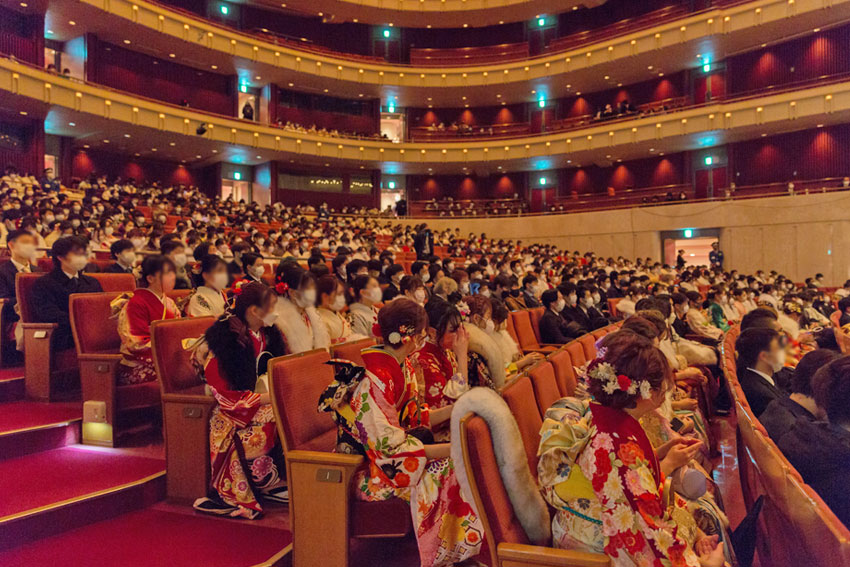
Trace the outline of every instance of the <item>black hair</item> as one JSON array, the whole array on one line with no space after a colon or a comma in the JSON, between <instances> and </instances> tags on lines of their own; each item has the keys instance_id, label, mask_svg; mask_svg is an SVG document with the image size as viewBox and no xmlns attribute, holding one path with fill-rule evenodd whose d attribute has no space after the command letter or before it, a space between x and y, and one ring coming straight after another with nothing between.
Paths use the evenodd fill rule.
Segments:
<instances>
[{"instance_id":1,"label":"black hair","mask_svg":"<svg viewBox=\"0 0 850 567\"><path fill-rule=\"evenodd\" d=\"M764 307L759 307L743 315L740 327L742 332L750 328L762 327L773 328L774 322L778 320L778 316L776 312L771 309Z\"/></svg>"},{"instance_id":2,"label":"black hair","mask_svg":"<svg viewBox=\"0 0 850 567\"><path fill-rule=\"evenodd\" d=\"M736 341L735 346L737 357L736 366L739 379L747 369L755 366L761 352L769 351L772 342L780 337L779 333L775 330L771 328L761 327L754 327L742 331Z\"/></svg>"},{"instance_id":3,"label":"black hair","mask_svg":"<svg viewBox=\"0 0 850 567\"><path fill-rule=\"evenodd\" d=\"M164 242L163 243L161 238L160 245L160 251L162 255L167 255L179 248L185 248L184 244L180 240L171 239Z\"/></svg>"},{"instance_id":4,"label":"black hair","mask_svg":"<svg viewBox=\"0 0 850 567\"><path fill-rule=\"evenodd\" d=\"M147 278L161 272L165 272L170 268L171 271L176 271L176 268L171 259L163 255L157 254L145 256L141 264L141 270L140 287L148 287L149 283Z\"/></svg>"},{"instance_id":5,"label":"black hair","mask_svg":"<svg viewBox=\"0 0 850 567\"><path fill-rule=\"evenodd\" d=\"M811 397L813 396L812 384L812 380L816 372L822 367L839 358L840 356L837 352L827 349L822 348L810 352L803 356L795 368L791 383L791 389L792 393L797 393Z\"/></svg>"},{"instance_id":6,"label":"black hair","mask_svg":"<svg viewBox=\"0 0 850 567\"><path fill-rule=\"evenodd\" d=\"M351 299L352 303L360 301L360 292L367 287L370 281L375 280L374 276L368 275L358 275L353 278L351 285Z\"/></svg>"},{"instance_id":7,"label":"black hair","mask_svg":"<svg viewBox=\"0 0 850 567\"><path fill-rule=\"evenodd\" d=\"M51 256L55 267L59 267L61 265L60 258L76 250L80 250L81 253L86 251L86 243L84 239L76 236L66 236L60 238L55 241L51 249Z\"/></svg>"},{"instance_id":8,"label":"black hair","mask_svg":"<svg viewBox=\"0 0 850 567\"><path fill-rule=\"evenodd\" d=\"M244 253L241 258L242 265L244 273L247 273L248 268L254 264L258 259L263 259L262 255L254 253Z\"/></svg>"},{"instance_id":9,"label":"black hair","mask_svg":"<svg viewBox=\"0 0 850 567\"><path fill-rule=\"evenodd\" d=\"M553 303L557 302L558 298L558 290L547 290L543 292L541 297L541 301L544 307L549 308Z\"/></svg>"},{"instance_id":10,"label":"black hair","mask_svg":"<svg viewBox=\"0 0 850 567\"><path fill-rule=\"evenodd\" d=\"M29 231L17 229L19 230L14 230L10 231L7 235L7 246L13 242L18 238L25 235L30 235Z\"/></svg>"}]
</instances>

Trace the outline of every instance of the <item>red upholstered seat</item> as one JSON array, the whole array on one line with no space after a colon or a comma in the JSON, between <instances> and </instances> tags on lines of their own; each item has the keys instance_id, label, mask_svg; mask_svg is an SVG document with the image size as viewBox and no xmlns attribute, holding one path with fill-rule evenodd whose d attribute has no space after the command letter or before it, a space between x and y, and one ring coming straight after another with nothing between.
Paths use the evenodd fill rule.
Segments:
<instances>
[{"instance_id":1,"label":"red upholstered seat","mask_svg":"<svg viewBox=\"0 0 850 567\"><path fill-rule=\"evenodd\" d=\"M153 322L151 329L153 348L153 356L162 388L163 393L178 393L204 387L204 383L191 363L190 353L183 348L182 341L186 339L200 338L216 319L209 317L199 317L197 318L185 318Z\"/></svg>"},{"instance_id":2,"label":"red upholstered seat","mask_svg":"<svg viewBox=\"0 0 850 567\"><path fill-rule=\"evenodd\" d=\"M557 384L553 365L547 361L537 365L528 372L529 376L531 380L541 418L551 405L561 397Z\"/></svg>"},{"instance_id":3,"label":"red upholstered seat","mask_svg":"<svg viewBox=\"0 0 850 567\"><path fill-rule=\"evenodd\" d=\"M586 363L587 359L583 345L577 340L569 342L564 348L569 352L574 367L579 368L583 367Z\"/></svg>"},{"instance_id":4,"label":"red upholstered seat","mask_svg":"<svg viewBox=\"0 0 850 567\"><path fill-rule=\"evenodd\" d=\"M91 273L87 274L100 282L103 292L114 292L133 291L136 287L136 280L134 274Z\"/></svg>"},{"instance_id":5,"label":"red upholstered seat","mask_svg":"<svg viewBox=\"0 0 850 567\"><path fill-rule=\"evenodd\" d=\"M361 354L362 350L376 344L375 339L369 338L356 341L337 345L332 348L334 358L339 358L351 361L362 366L363 362Z\"/></svg>"},{"instance_id":6,"label":"red upholstered seat","mask_svg":"<svg viewBox=\"0 0 850 567\"><path fill-rule=\"evenodd\" d=\"M510 314L517 337L520 349L526 352L553 352L557 348L554 346L541 346L538 340L531 321L531 317L528 310L511 311Z\"/></svg>"},{"instance_id":7,"label":"red upholstered seat","mask_svg":"<svg viewBox=\"0 0 850 567\"><path fill-rule=\"evenodd\" d=\"M539 323L541 318L545 311L545 307L536 307L528 310L529 316L531 321L532 327L538 342L539 343L543 342L541 339L539 328Z\"/></svg>"},{"instance_id":8,"label":"red upholstered seat","mask_svg":"<svg viewBox=\"0 0 850 567\"><path fill-rule=\"evenodd\" d=\"M609 298L608 303L609 311L612 317L619 318L620 314L617 309L617 305L622 298Z\"/></svg>"},{"instance_id":9,"label":"red upholstered seat","mask_svg":"<svg viewBox=\"0 0 850 567\"><path fill-rule=\"evenodd\" d=\"M539 444L539 434L542 423L541 415L530 378L525 374L503 388L502 395L517 422L522 439L529 466L535 479L537 474L537 452Z\"/></svg>"},{"instance_id":10,"label":"red upholstered seat","mask_svg":"<svg viewBox=\"0 0 850 567\"><path fill-rule=\"evenodd\" d=\"M570 396L574 395L577 383L575 372L570 354L567 350L560 350L550 355L548 359L554 367L557 386L562 397Z\"/></svg>"},{"instance_id":11,"label":"red upholstered seat","mask_svg":"<svg viewBox=\"0 0 850 567\"><path fill-rule=\"evenodd\" d=\"M107 293L84 294L72 294L69 304L69 308L75 340L78 350L81 354L95 354L118 353L121 344L117 328L117 318L111 318L111 312L110 303L121 293L117 292L105 292Z\"/></svg>"},{"instance_id":12,"label":"red upholstered seat","mask_svg":"<svg viewBox=\"0 0 850 567\"><path fill-rule=\"evenodd\" d=\"M516 344L520 344L517 336L515 326L514 328L513 318L509 316L506 321L506 329L513 340Z\"/></svg>"},{"instance_id":13,"label":"red upholstered seat","mask_svg":"<svg viewBox=\"0 0 850 567\"><path fill-rule=\"evenodd\" d=\"M595 345L597 338L591 334L585 334L577 340L581 343L586 360L593 360L596 356L596 347Z\"/></svg>"}]
</instances>

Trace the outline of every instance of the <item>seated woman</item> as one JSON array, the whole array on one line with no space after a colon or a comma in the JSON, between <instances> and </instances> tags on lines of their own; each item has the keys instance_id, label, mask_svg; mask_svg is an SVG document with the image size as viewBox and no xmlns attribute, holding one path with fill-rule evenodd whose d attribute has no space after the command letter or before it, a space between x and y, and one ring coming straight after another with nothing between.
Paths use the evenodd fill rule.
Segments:
<instances>
[{"instance_id":1,"label":"seated woman","mask_svg":"<svg viewBox=\"0 0 850 567\"><path fill-rule=\"evenodd\" d=\"M375 330L378 314L377 304L382 301L382 293L378 280L368 275L359 275L354 278L351 287L352 302L349 306L352 331L365 337L376 337Z\"/></svg>"},{"instance_id":2,"label":"seated woman","mask_svg":"<svg viewBox=\"0 0 850 567\"><path fill-rule=\"evenodd\" d=\"M351 394L343 399L329 390L322 398L319 409L335 409L340 428L339 443L365 456L367 466L357 472L354 485L360 487L355 496L364 501L378 501L399 497L410 502L422 567L451 565L475 557L480 551L482 540L482 524L470 504L464 501L455 473L448 443L434 444L429 428L438 426L450 419L452 405L433 410L418 401L417 381L408 357L425 344L427 317L423 307L405 298L396 298L380 310L378 320L384 345L362 350L365 371L344 386Z\"/></svg>"},{"instance_id":3,"label":"seated woman","mask_svg":"<svg viewBox=\"0 0 850 567\"><path fill-rule=\"evenodd\" d=\"M227 305L227 297L226 290L229 278L227 263L217 255L207 255L200 261L200 274L196 275L197 287L191 295L186 308L186 314L191 317L212 316L218 318L224 313Z\"/></svg>"},{"instance_id":4,"label":"seated woman","mask_svg":"<svg viewBox=\"0 0 850 567\"><path fill-rule=\"evenodd\" d=\"M400 283L400 288L402 295L414 301L421 306L425 305L428 299L428 293L425 285L421 277L408 275L403 277Z\"/></svg>"},{"instance_id":5,"label":"seated woman","mask_svg":"<svg viewBox=\"0 0 850 567\"><path fill-rule=\"evenodd\" d=\"M171 260L161 255L153 255L145 258L141 265L141 275L140 286L131 294L123 294L112 302L113 311L120 309L118 316L118 333L121 339L120 351L123 357L119 366L117 380L119 385L137 384L157 380L152 358L150 328L152 321L179 318L180 312L174 301L166 295L174 289L176 277L175 267Z\"/></svg>"},{"instance_id":6,"label":"seated woman","mask_svg":"<svg viewBox=\"0 0 850 567\"><path fill-rule=\"evenodd\" d=\"M210 357L204 369L204 377L217 402L210 419L211 489L210 497L196 500L193 508L202 512L233 517L256 518L263 512L263 501L288 502L288 495L282 479L284 466L269 395L258 379L266 374L268 360L287 353L283 336L274 324L276 296L272 289L256 281L240 287L231 313L215 322L204 334L210 351Z\"/></svg>"},{"instance_id":7,"label":"seated woman","mask_svg":"<svg viewBox=\"0 0 850 567\"><path fill-rule=\"evenodd\" d=\"M724 564L723 546L700 533L683 500L671 492L663 479L691 460L701 446L699 442L680 437L654 450L638 420L660 406L672 384L672 375L664 354L646 339L628 331L619 331L606 337L597 357L587 366L586 379L593 401L565 397L548 410L541 432L539 452L538 478L544 497L557 511L553 523L553 542L556 547L608 554L615 567L665 564L708 567L719 567Z\"/></svg>"},{"instance_id":8,"label":"seated woman","mask_svg":"<svg viewBox=\"0 0 850 567\"><path fill-rule=\"evenodd\" d=\"M344 284L332 274L326 274L317 279L317 288L319 303L317 310L324 324L332 345L340 344L365 338L365 336L353 332L351 325L347 317L341 313L346 304Z\"/></svg>"},{"instance_id":9,"label":"seated woman","mask_svg":"<svg viewBox=\"0 0 850 567\"><path fill-rule=\"evenodd\" d=\"M433 306L428 312L428 336L422 348L412 354L410 360L417 372L417 377L421 376L419 383L419 397L433 409L449 406L464 393L469 390L469 369L468 348L469 338L462 324L462 317L457 308L444 302Z\"/></svg>"},{"instance_id":10,"label":"seated woman","mask_svg":"<svg viewBox=\"0 0 850 567\"><path fill-rule=\"evenodd\" d=\"M516 370L522 370L538 362L544 358L542 354L538 353L531 353L524 356L521 353L517 344L507 330L507 322L509 315L508 308L502 300L494 297L489 298L491 305L491 318L493 322L493 329L489 331L489 326L485 324L486 330L497 344L502 353L510 371L513 371L512 365L516 367Z\"/></svg>"},{"instance_id":11,"label":"seated woman","mask_svg":"<svg viewBox=\"0 0 850 567\"><path fill-rule=\"evenodd\" d=\"M496 328L492 318L492 307L490 299L480 296L467 296L463 300L469 311L464 327L469 337L469 350L472 355L469 359L474 360L475 356L485 363L493 387L498 390L505 384L507 372L510 362L503 351L500 344L496 342L490 332ZM533 357L525 357L524 362L533 360ZM473 386L477 384L470 382Z\"/></svg>"},{"instance_id":12,"label":"seated woman","mask_svg":"<svg viewBox=\"0 0 850 567\"><path fill-rule=\"evenodd\" d=\"M277 266L275 290L280 297L274 308L277 314L276 325L283 335L286 343L286 354L295 354L319 348L329 348L330 342L326 328L314 306L316 301L316 281L313 275L299 266L296 262L284 260Z\"/></svg>"}]
</instances>

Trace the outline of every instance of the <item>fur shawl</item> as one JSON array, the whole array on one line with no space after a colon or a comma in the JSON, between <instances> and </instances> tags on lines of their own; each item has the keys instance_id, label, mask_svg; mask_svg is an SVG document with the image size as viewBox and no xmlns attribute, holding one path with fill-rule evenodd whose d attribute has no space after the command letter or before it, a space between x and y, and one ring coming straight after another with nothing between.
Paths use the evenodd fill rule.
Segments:
<instances>
[{"instance_id":1,"label":"fur shawl","mask_svg":"<svg viewBox=\"0 0 850 567\"><path fill-rule=\"evenodd\" d=\"M470 413L475 413L486 421L490 430L500 475L516 516L531 542L538 545L548 545L551 537L551 530L549 510L530 471L521 436L517 424L506 403L499 394L488 388L478 387L470 390L455 403L451 419L451 455L457 477L464 499L474 507L474 501L466 469L463 463L463 455L460 440L460 420Z\"/></svg>"},{"instance_id":2,"label":"fur shawl","mask_svg":"<svg viewBox=\"0 0 850 567\"><path fill-rule=\"evenodd\" d=\"M309 307L305 310L310 324L308 326L297 306L285 297L279 297L275 308L278 315L275 324L283 334L286 340L288 354L295 354L319 348L329 348L330 341L326 327L315 307Z\"/></svg>"},{"instance_id":3,"label":"fur shawl","mask_svg":"<svg viewBox=\"0 0 850 567\"><path fill-rule=\"evenodd\" d=\"M500 347L492 337L475 325L468 323L463 324L468 333L469 337L469 349L484 358L487 364L491 379L496 389L500 389L504 386L506 378L506 369L507 361Z\"/></svg>"},{"instance_id":4,"label":"fur shawl","mask_svg":"<svg viewBox=\"0 0 850 567\"><path fill-rule=\"evenodd\" d=\"M520 353L518 346L507 330L501 330L499 331L495 331L490 335L502 351L506 364L508 364L519 358Z\"/></svg>"},{"instance_id":5,"label":"fur shawl","mask_svg":"<svg viewBox=\"0 0 850 567\"><path fill-rule=\"evenodd\" d=\"M211 352L217 359L221 373L230 384L234 390L254 390L258 376L267 372L266 366L269 359L285 355L287 350L283 337L277 327L271 326L262 329L266 342L265 350L270 356L261 357L259 368L250 341L246 347L239 343L237 334L231 327L229 318L225 317L216 321L205 333L205 338Z\"/></svg>"}]
</instances>

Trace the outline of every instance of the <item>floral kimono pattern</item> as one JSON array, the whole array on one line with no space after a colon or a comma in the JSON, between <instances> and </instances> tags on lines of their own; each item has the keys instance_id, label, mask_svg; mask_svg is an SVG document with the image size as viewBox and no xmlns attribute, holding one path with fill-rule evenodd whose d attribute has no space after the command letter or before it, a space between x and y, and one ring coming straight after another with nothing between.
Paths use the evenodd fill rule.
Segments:
<instances>
[{"instance_id":1,"label":"floral kimono pattern","mask_svg":"<svg viewBox=\"0 0 850 567\"><path fill-rule=\"evenodd\" d=\"M418 367L417 377L421 376L421 381L419 385L419 395L430 408L441 408L449 405L470 388L459 371L456 357L453 352L442 347L429 339L422 348L410 357L411 362Z\"/></svg>"},{"instance_id":2,"label":"floral kimono pattern","mask_svg":"<svg viewBox=\"0 0 850 567\"><path fill-rule=\"evenodd\" d=\"M180 310L172 299L166 296L160 297L145 288L140 288L131 294L123 294L115 299L111 305L113 312L118 311L118 331L121 341L120 353L123 357L120 364L117 379L119 385L137 384L157 380L152 358L150 328L153 321L180 318Z\"/></svg>"},{"instance_id":3,"label":"floral kimono pattern","mask_svg":"<svg viewBox=\"0 0 850 567\"><path fill-rule=\"evenodd\" d=\"M548 410L541 431L538 472L540 486L545 499L557 510L553 523L553 542L556 547L576 549L608 554L614 566L699 567L699 561L691 546L697 535L696 527L682 500L674 495L671 505L666 504L659 464L652 447L638 422L626 413L584 400L565 397Z\"/></svg>"},{"instance_id":4,"label":"floral kimono pattern","mask_svg":"<svg viewBox=\"0 0 850 567\"><path fill-rule=\"evenodd\" d=\"M352 394L350 408L354 416L354 435L366 451L367 465L356 477L357 495L362 500L372 501L398 497L409 501L419 547L420 559L422 567L449 565L478 555L482 544L483 527L476 513L462 497L451 460L447 458L430 461L426 458L423 441L409 430L429 425L429 409L418 401L417 383L410 363L406 360L401 367L394 357L380 348L369 348L362 352L367 373Z\"/></svg>"},{"instance_id":5,"label":"floral kimono pattern","mask_svg":"<svg viewBox=\"0 0 850 567\"><path fill-rule=\"evenodd\" d=\"M212 357L205 369L204 376L218 404L211 414L210 426L211 485L222 501L236 509L229 515L235 517L256 518L263 510L257 493L281 484L282 456L277 440L277 435L273 412L271 404L260 404L260 395L252 391L232 391L220 372L217 358ZM266 347L262 334L258 337L249 333L255 356L259 356Z\"/></svg>"}]
</instances>

